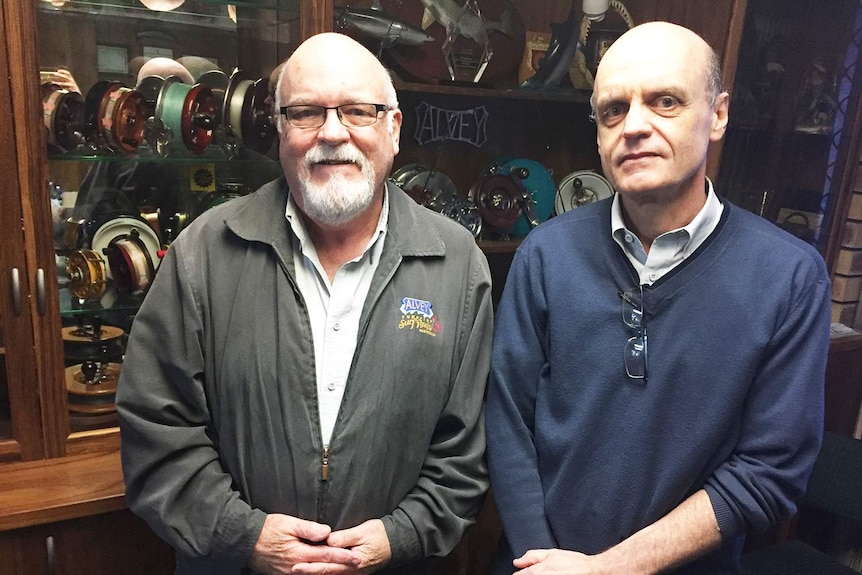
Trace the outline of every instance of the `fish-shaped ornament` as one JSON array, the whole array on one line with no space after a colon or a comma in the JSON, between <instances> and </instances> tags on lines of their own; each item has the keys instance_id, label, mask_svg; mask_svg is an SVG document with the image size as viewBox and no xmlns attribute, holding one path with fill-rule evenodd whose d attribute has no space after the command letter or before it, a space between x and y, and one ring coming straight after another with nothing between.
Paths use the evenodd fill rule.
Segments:
<instances>
[{"instance_id":1,"label":"fish-shaped ornament","mask_svg":"<svg viewBox=\"0 0 862 575\"><path fill-rule=\"evenodd\" d=\"M347 30L354 30L359 34L380 41L383 47L389 47L395 45L417 46L434 40L434 38L423 30L390 16L380 9L367 8L334 7L335 23L339 28Z\"/></svg>"},{"instance_id":2,"label":"fish-shaped ornament","mask_svg":"<svg viewBox=\"0 0 862 575\"><path fill-rule=\"evenodd\" d=\"M518 32L514 20L517 15L513 6L507 6L498 20L492 20L481 17L469 8L470 1L463 6L458 5L452 0L419 0L425 9L422 19L421 27L424 31L435 21L442 25L447 31L454 30L457 34L471 39L481 46L489 32L496 30L512 39L516 39Z\"/></svg>"}]
</instances>

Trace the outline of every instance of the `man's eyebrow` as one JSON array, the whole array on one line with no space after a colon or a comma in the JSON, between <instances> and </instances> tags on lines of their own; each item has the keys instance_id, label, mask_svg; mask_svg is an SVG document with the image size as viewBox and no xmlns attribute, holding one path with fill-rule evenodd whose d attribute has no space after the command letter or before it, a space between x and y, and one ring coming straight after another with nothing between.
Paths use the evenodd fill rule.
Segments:
<instances>
[{"instance_id":1,"label":"man's eyebrow","mask_svg":"<svg viewBox=\"0 0 862 575\"><path fill-rule=\"evenodd\" d=\"M678 96L687 96L691 89L691 87L680 83L662 83L644 87L643 92L647 96L655 96L665 94L670 94Z\"/></svg>"},{"instance_id":2,"label":"man's eyebrow","mask_svg":"<svg viewBox=\"0 0 862 575\"><path fill-rule=\"evenodd\" d=\"M617 89L608 89L610 90L605 90L595 95L594 101L597 105L609 102L615 102L624 101L628 99L625 91Z\"/></svg>"}]
</instances>

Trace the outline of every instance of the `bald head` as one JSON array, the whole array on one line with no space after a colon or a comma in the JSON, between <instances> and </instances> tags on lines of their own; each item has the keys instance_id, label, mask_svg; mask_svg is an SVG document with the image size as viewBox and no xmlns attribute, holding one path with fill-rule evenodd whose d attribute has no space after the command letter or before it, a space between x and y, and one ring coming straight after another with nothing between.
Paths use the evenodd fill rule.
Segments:
<instances>
[{"instance_id":1,"label":"bald head","mask_svg":"<svg viewBox=\"0 0 862 575\"><path fill-rule=\"evenodd\" d=\"M650 67L655 61L681 58L691 67L702 72L708 100L712 103L722 91L720 58L710 45L698 35L687 28L668 22L655 21L638 25L625 33L611 45L602 58L596 76L597 85L603 75L603 68L612 68L622 60L634 62Z\"/></svg>"},{"instance_id":2,"label":"bald head","mask_svg":"<svg viewBox=\"0 0 862 575\"><path fill-rule=\"evenodd\" d=\"M194 78L187 68L178 62L172 59L163 57L156 57L150 59L142 65L138 73L137 80L137 85L145 78L151 76L158 76L164 78L171 76L175 76L181 79L185 84L195 84Z\"/></svg>"},{"instance_id":3,"label":"bald head","mask_svg":"<svg viewBox=\"0 0 862 575\"><path fill-rule=\"evenodd\" d=\"M337 33L323 33L312 36L300 45L282 67L276 90L276 106L280 107L287 98L297 90L309 83L318 83L333 82L343 85L360 77L373 90L379 90L387 105L393 108L397 107L397 97L389 74L376 57L362 45L348 36Z\"/></svg>"}]
</instances>

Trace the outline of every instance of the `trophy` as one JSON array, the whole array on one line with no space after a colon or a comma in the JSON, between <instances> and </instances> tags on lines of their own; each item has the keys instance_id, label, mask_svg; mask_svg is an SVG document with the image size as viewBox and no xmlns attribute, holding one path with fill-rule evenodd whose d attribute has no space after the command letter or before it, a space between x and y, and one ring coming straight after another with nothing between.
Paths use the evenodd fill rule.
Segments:
<instances>
[{"instance_id":1,"label":"trophy","mask_svg":"<svg viewBox=\"0 0 862 575\"><path fill-rule=\"evenodd\" d=\"M467 80L474 83L478 83L493 55L493 51L488 36L486 25L476 0L467 0L462 8L457 11L457 16L453 19L449 19L446 28L446 36L441 49L452 81L460 81Z\"/></svg>"}]
</instances>

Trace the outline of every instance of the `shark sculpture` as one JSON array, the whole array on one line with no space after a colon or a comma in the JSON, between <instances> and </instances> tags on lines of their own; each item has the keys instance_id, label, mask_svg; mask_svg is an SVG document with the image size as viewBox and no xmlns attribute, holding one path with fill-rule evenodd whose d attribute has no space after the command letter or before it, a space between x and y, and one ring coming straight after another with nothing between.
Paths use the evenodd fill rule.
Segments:
<instances>
[{"instance_id":1,"label":"shark sculpture","mask_svg":"<svg viewBox=\"0 0 862 575\"><path fill-rule=\"evenodd\" d=\"M445 28L448 33L454 33L471 39L482 46L488 32L496 30L513 39L517 36L516 30L513 21L515 15L513 6L508 6L501 15L499 20L490 20L481 18L470 10L467 5L460 6L453 0L419 0L425 9L421 26L424 31L435 21Z\"/></svg>"}]
</instances>

